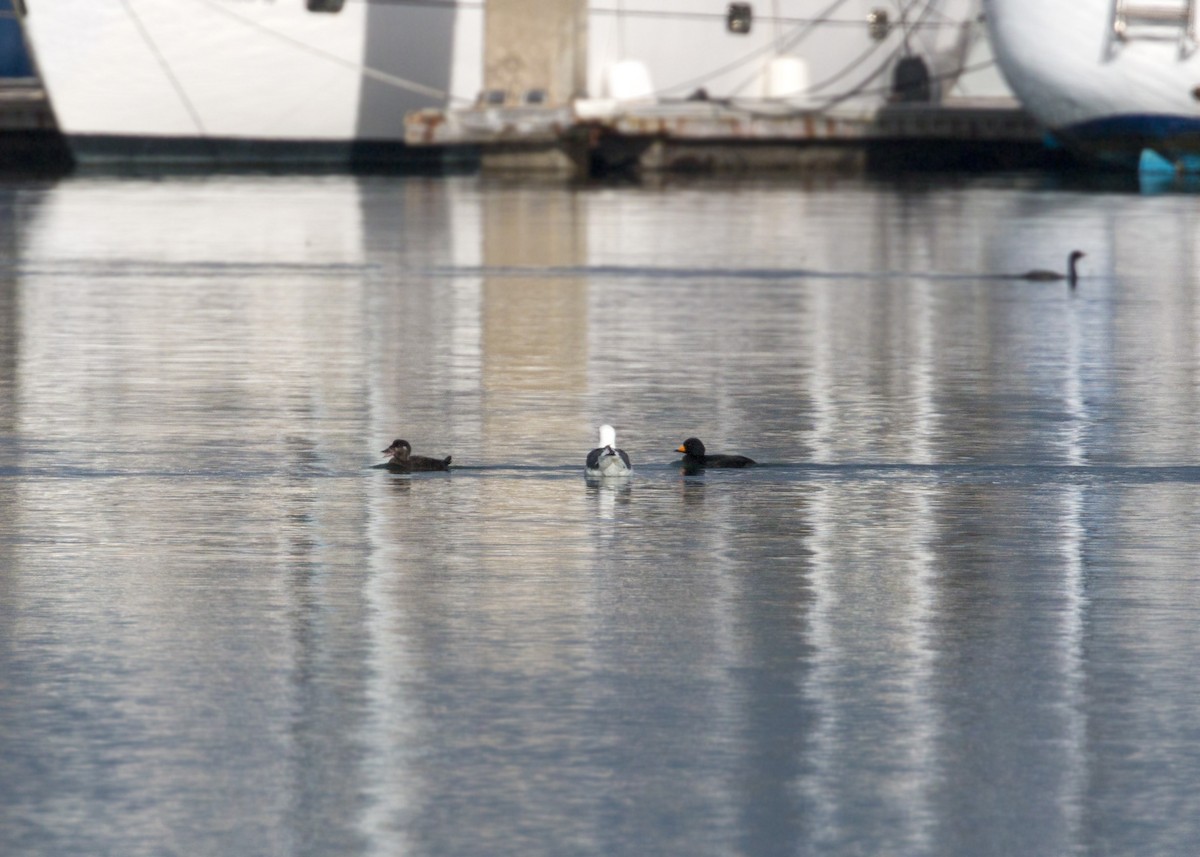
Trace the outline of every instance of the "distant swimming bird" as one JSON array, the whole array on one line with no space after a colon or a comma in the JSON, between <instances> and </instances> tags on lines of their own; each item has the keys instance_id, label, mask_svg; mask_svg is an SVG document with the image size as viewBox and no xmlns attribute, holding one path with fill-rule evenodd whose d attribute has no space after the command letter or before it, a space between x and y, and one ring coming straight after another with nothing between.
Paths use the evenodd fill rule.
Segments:
<instances>
[{"instance_id":1,"label":"distant swimming bird","mask_svg":"<svg viewBox=\"0 0 1200 857\"><path fill-rule=\"evenodd\" d=\"M629 456L622 450L616 448L615 430L612 426L606 424L599 427L599 447L591 451L587 456L585 470L586 475L596 477L618 477L631 475L632 467Z\"/></svg>"},{"instance_id":2,"label":"distant swimming bird","mask_svg":"<svg viewBox=\"0 0 1200 857\"><path fill-rule=\"evenodd\" d=\"M1086 255L1083 251L1073 250L1068 257L1068 269L1065 275L1060 272L1041 269L1033 270L1021 275L1021 279L1036 281L1058 281L1066 279L1073 289L1076 285L1078 277L1076 266L1078 260Z\"/></svg>"},{"instance_id":3,"label":"distant swimming bird","mask_svg":"<svg viewBox=\"0 0 1200 857\"><path fill-rule=\"evenodd\" d=\"M706 454L705 446L700 440L694 437L689 437L675 450L685 454L681 461L686 467L693 468L711 467L716 468L742 468L756 464L754 460L742 455L714 454Z\"/></svg>"},{"instance_id":4,"label":"distant swimming bird","mask_svg":"<svg viewBox=\"0 0 1200 857\"><path fill-rule=\"evenodd\" d=\"M407 440L397 439L381 454L393 456L385 465L390 471L403 472L448 471L453 456L447 456L441 459L411 455L411 446Z\"/></svg>"}]
</instances>

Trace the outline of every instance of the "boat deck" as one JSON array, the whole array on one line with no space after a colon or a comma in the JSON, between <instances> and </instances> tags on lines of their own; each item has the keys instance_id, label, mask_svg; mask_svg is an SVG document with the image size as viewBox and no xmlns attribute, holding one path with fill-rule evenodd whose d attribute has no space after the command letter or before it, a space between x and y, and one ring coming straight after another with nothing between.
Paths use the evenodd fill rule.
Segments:
<instances>
[{"instance_id":1,"label":"boat deck","mask_svg":"<svg viewBox=\"0 0 1200 857\"><path fill-rule=\"evenodd\" d=\"M28 79L17 79L0 81L0 131L31 131L35 130L48 131L56 130L56 124L44 90L36 80Z\"/></svg>"},{"instance_id":2,"label":"boat deck","mask_svg":"<svg viewBox=\"0 0 1200 857\"><path fill-rule=\"evenodd\" d=\"M11 79L0 82L0 173L63 173L71 168L72 160L65 142L59 131L46 94L38 81L30 79Z\"/></svg>"}]
</instances>

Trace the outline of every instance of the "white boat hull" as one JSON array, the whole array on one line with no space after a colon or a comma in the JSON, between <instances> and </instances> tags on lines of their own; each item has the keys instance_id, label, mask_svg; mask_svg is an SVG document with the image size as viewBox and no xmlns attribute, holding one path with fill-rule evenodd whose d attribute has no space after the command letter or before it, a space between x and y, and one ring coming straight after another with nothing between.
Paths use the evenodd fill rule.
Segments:
<instances>
[{"instance_id":1,"label":"white boat hull","mask_svg":"<svg viewBox=\"0 0 1200 857\"><path fill-rule=\"evenodd\" d=\"M1104 161L1124 165L1136 163L1143 150L1152 149L1176 163L1200 155L1200 103L1195 89L1200 80L1200 52L1187 42L1183 27L1159 26L1131 32L1132 38L1120 39L1114 28L1115 0L1072 0L1068 3L1043 0L984 0L989 32L995 55L1011 88L1031 114L1071 148Z\"/></svg>"},{"instance_id":2,"label":"white boat hull","mask_svg":"<svg viewBox=\"0 0 1200 857\"><path fill-rule=\"evenodd\" d=\"M160 0L26 0L25 27L61 131L82 160L345 161L356 153L394 146L403 136L403 117L408 111L444 103L457 93L474 95L480 86L481 10L446 6L347 2L338 14L308 12L303 2Z\"/></svg>"},{"instance_id":3,"label":"white boat hull","mask_svg":"<svg viewBox=\"0 0 1200 857\"><path fill-rule=\"evenodd\" d=\"M422 108L470 105L483 89L484 3L346 0L336 12L310 12L312 0L27 0L25 28L60 127L79 161L302 162L437 158L442 153L404 147L404 115ZM655 100L679 100L700 95L754 108L871 111L893 96L893 71L907 50L923 57L930 69L928 97L935 100L951 88L969 47L980 0L917 0L902 19L894 9L885 32L872 34L867 17L885 6L876 0L844 0L832 14L824 0L782 0L753 6L755 17L747 33L731 32L724 0L590 0L588 10L587 98L610 98L611 69L632 59L643 65Z\"/></svg>"}]
</instances>

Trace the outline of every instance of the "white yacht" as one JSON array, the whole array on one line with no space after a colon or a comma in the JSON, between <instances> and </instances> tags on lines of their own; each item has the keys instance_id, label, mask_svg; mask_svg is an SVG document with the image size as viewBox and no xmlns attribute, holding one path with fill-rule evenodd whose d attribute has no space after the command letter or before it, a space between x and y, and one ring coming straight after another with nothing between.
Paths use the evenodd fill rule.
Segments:
<instances>
[{"instance_id":1,"label":"white yacht","mask_svg":"<svg viewBox=\"0 0 1200 857\"><path fill-rule=\"evenodd\" d=\"M1200 166L1200 52L1197 45L1195 0L1071 0L1065 3L1042 0L983 0L995 55L1011 88L1031 114L1069 148L1114 165L1194 171Z\"/></svg>"},{"instance_id":2,"label":"white yacht","mask_svg":"<svg viewBox=\"0 0 1200 857\"><path fill-rule=\"evenodd\" d=\"M60 128L79 162L318 163L340 164L439 157L438 150L405 147L405 115L422 108L470 106L498 74L484 74L486 1L480 0L24 0L26 34ZM577 0L586 11L586 92L573 92L571 101L632 97L666 102L696 98L728 100L753 110L871 110L892 99L935 101L960 82L969 56L981 39L980 0L762 0L753 3L718 0ZM538 98L536 87L512 98ZM530 38L536 38L538 21L530 19Z\"/></svg>"}]
</instances>

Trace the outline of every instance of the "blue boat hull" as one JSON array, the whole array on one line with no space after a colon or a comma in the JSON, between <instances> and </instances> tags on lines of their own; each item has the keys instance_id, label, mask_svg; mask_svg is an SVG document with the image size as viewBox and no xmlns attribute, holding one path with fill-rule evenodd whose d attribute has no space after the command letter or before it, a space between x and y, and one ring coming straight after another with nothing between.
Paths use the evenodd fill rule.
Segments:
<instances>
[{"instance_id":1,"label":"blue boat hull","mask_svg":"<svg viewBox=\"0 0 1200 857\"><path fill-rule=\"evenodd\" d=\"M1171 170L1179 172L1194 172L1200 169L1200 118L1180 116L1143 114L1108 117L1056 130L1053 135L1063 145L1101 163L1120 169L1142 169L1166 166ZM1146 152L1153 153L1160 161L1147 160Z\"/></svg>"}]
</instances>

